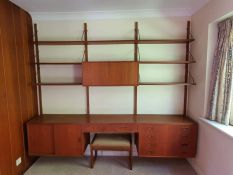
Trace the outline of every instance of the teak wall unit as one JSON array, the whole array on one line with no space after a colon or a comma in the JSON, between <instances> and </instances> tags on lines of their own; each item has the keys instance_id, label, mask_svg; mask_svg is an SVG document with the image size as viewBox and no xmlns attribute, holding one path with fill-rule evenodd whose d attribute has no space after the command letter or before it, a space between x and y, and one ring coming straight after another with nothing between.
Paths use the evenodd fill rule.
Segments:
<instances>
[{"instance_id":1,"label":"teak wall unit","mask_svg":"<svg viewBox=\"0 0 233 175\"><path fill-rule=\"evenodd\" d=\"M126 132L134 134L139 157L194 157L196 153L197 135L197 124L187 117L187 94L189 85L195 85L193 78L189 74L189 64L195 63L189 51L189 43L195 40L190 37L190 22L187 23L187 35L186 39L148 40L143 40L139 39L138 23L136 21L135 26L135 33L134 40L101 40L89 41L87 34L87 23L84 24L83 41L38 41L36 24L35 27L35 38L36 56L37 60L36 65L38 74L37 83L39 91L40 115L27 123L29 151L29 155L37 155L41 156L45 155L56 156L81 156L83 155L90 140L89 134L93 132L115 132L113 133ZM151 85L184 86L184 99L183 114L179 115L159 115L153 114L149 115L137 114L137 85ZM41 99L41 86L47 85L82 85L86 86L87 111L85 115L51 114L43 114ZM134 110L132 115L89 115L89 86L134 86ZM139 72L138 68L139 64L184 64L185 68L185 73L184 82L156 83L158 82L139 82ZM138 44L186 44L186 58L182 61L140 61ZM39 63L39 45L84 45L84 57L82 63L73 63L59 62L53 63L47 62ZM88 45L106 45L109 44L134 44L134 61L94 62L89 62L88 55ZM64 83L57 83L41 82L40 77L40 65L46 65L45 64L62 65L72 64L70 65L82 64L83 76L82 82Z\"/></svg>"},{"instance_id":2,"label":"teak wall unit","mask_svg":"<svg viewBox=\"0 0 233 175\"><path fill-rule=\"evenodd\" d=\"M138 24L139 23L135 22L135 31L134 40L88 40L87 24L84 23L83 37L81 41L38 41L37 32L37 24L34 25L35 32L36 38L35 36L36 58L36 65L38 74L37 79L37 83L39 91L40 114L43 114L42 99L41 90L41 86L45 86L54 85L58 86L73 85L81 85L86 86L86 113L89 114L90 113L89 104L89 86L134 86L134 114L137 114L137 86L143 86L147 85L158 86L162 85L171 86L184 86L184 98L183 115L187 116L187 110L188 86L195 85L194 79L189 72L189 64L195 63L194 59L190 52L190 43L195 39L191 38L190 25L190 20L187 23L187 32L186 39L161 39L145 40L139 39L139 33ZM185 66L185 76L183 82L140 82L139 77L139 68L138 68L140 64L180 64ZM185 57L183 61L140 61L139 54L139 44L186 44L186 52ZM110 62L112 61L96 62L89 62L88 55L88 45L110 45L114 44L134 44L134 61L118 61ZM83 63L71 62L70 63L64 62L40 62L39 55L39 45L84 45ZM82 82L61 82L57 83L49 82L41 82L40 73L40 65L81 65L83 74L82 77Z\"/></svg>"},{"instance_id":3,"label":"teak wall unit","mask_svg":"<svg viewBox=\"0 0 233 175\"><path fill-rule=\"evenodd\" d=\"M22 175L27 168L32 164L35 159L28 156L26 129L25 123L32 118L38 115L36 78L34 63L33 32L33 28L31 16L26 12L9 1L5 0L0 1L0 80L0 114L1 118L0 127L0 146L1 150L0 157L0 175ZM16 160L21 156L21 163L16 167Z\"/></svg>"}]
</instances>

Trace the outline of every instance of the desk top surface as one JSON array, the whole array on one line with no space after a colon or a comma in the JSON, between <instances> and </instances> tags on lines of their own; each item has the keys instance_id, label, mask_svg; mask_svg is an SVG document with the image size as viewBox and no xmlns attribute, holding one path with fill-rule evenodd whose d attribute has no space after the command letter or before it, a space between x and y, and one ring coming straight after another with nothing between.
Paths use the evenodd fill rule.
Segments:
<instances>
[{"instance_id":1,"label":"desk top surface","mask_svg":"<svg viewBox=\"0 0 233 175\"><path fill-rule=\"evenodd\" d=\"M44 114L46 115L38 116L34 118L27 123L32 124L37 124L42 123L46 124L53 123L58 124L56 123L71 124L119 124L123 123L134 124L187 124L191 124L196 123L189 118L190 117L185 117L181 115L150 115L144 114L132 115L128 115L100 114L96 115L76 114Z\"/></svg>"}]
</instances>

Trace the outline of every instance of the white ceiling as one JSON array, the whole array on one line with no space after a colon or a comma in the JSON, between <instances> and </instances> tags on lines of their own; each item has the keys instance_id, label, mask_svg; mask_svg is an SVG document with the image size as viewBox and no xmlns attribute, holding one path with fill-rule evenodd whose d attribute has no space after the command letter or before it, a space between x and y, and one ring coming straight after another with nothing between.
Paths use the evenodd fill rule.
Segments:
<instances>
[{"instance_id":1,"label":"white ceiling","mask_svg":"<svg viewBox=\"0 0 233 175\"><path fill-rule=\"evenodd\" d=\"M57 13L64 12L68 13L81 12L104 12L115 11L113 12L120 11L132 11L140 10L138 11L146 10L151 12L155 11L159 11L168 10L177 12L182 11L188 12L192 14L206 4L209 0L10 0L19 6L30 12L35 13L43 13L47 12L52 13L56 12Z\"/></svg>"}]
</instances>

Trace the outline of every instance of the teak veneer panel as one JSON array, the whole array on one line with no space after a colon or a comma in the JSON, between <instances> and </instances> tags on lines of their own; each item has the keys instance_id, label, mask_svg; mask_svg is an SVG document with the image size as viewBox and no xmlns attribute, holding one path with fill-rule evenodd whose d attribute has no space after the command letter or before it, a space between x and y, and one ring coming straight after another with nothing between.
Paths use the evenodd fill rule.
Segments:
<instances>
[{"instance_id":1,"label":"teak veneer panel","mask_svg":"<svg viewBox=\"0 0 233 175\"><path fill-rule=\"evenodd\" d=\"M139 71L139 66L138 62L84 62L83 65L83 85L88 86L136 86L138 85Z\"/></svg>"},{"instance_id":2,"label":"teak veneer panel","mask_svg":"<svg viewBox=\"0 0 233 175\"><path fill-rule=\"evenodd\" d=\"M30 155L50 155L54 154L54 132L53 125L51 124L33 124L27 126L28 136L28 145L29 149L28 151Z\"/></svg>"},{"instance_id":3,"label":"teak veneer panel","mask_svg":"<svg viewBox=\"0 0 233 175\"><path fill-rule=\"evenodd\" d=\"M16 175L20 175L32 164L35 159L28 157L27 149L26 134L24 123L33 117L38 116L37 107L37 96L35 83L35 67L30 65L35 63L34 62L33 34L32 29L32 19L28 13L9 1L0 1L0 13L1 11L0 20L0 62L1 74L0 78L1 80L0 93L1 91L0 112L2 117L0 124L0 134L1 140L0 145L2 154L0 157L0 174L9 175L13 174ZM20 156L22 161L19 166L14 165L16 161Z\"/></svg>"},{"instance_id":4,"label":"teak veneer panel","mask_svg":"<svg viewBox=\"0 0 233 175\"><path fill-rule=\"evenodd\" d=\"M81 128L79 125L69 124L55 124L54 127L54 132L55 154L59 156L78 156L82 154L82 135Z\"/></svg>"},{"instance_id":5,"label":"teak veneer panel","mask_svg":"<svg viewBox=\"0 0 233 175\"><path fill-rule=\"evenodd\" d=\"M85 114L53 114L43 114L45 115L39 116L34 118L28 122L27 121L27 125L34 124L83 124L87 123L88 120Z\"/></svg>"}]
</instances>

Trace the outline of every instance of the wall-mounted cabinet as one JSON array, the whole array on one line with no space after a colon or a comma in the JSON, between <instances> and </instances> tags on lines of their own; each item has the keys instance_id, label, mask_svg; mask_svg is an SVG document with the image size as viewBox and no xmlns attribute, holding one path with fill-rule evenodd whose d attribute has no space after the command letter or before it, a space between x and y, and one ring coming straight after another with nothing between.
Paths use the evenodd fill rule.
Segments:
<instances>
[{"instance_id":1,"label":"wall-mounted cabinet","mask_svg":"<svg viewBox=\"0 0 233 175\"><path fill-rule=\"evenodd\" d=\"M138 62L83 62L83 82L82 84L86 86L136 86L138 85L139 73L139 66Z\"/></svg>"}]
</instances>

